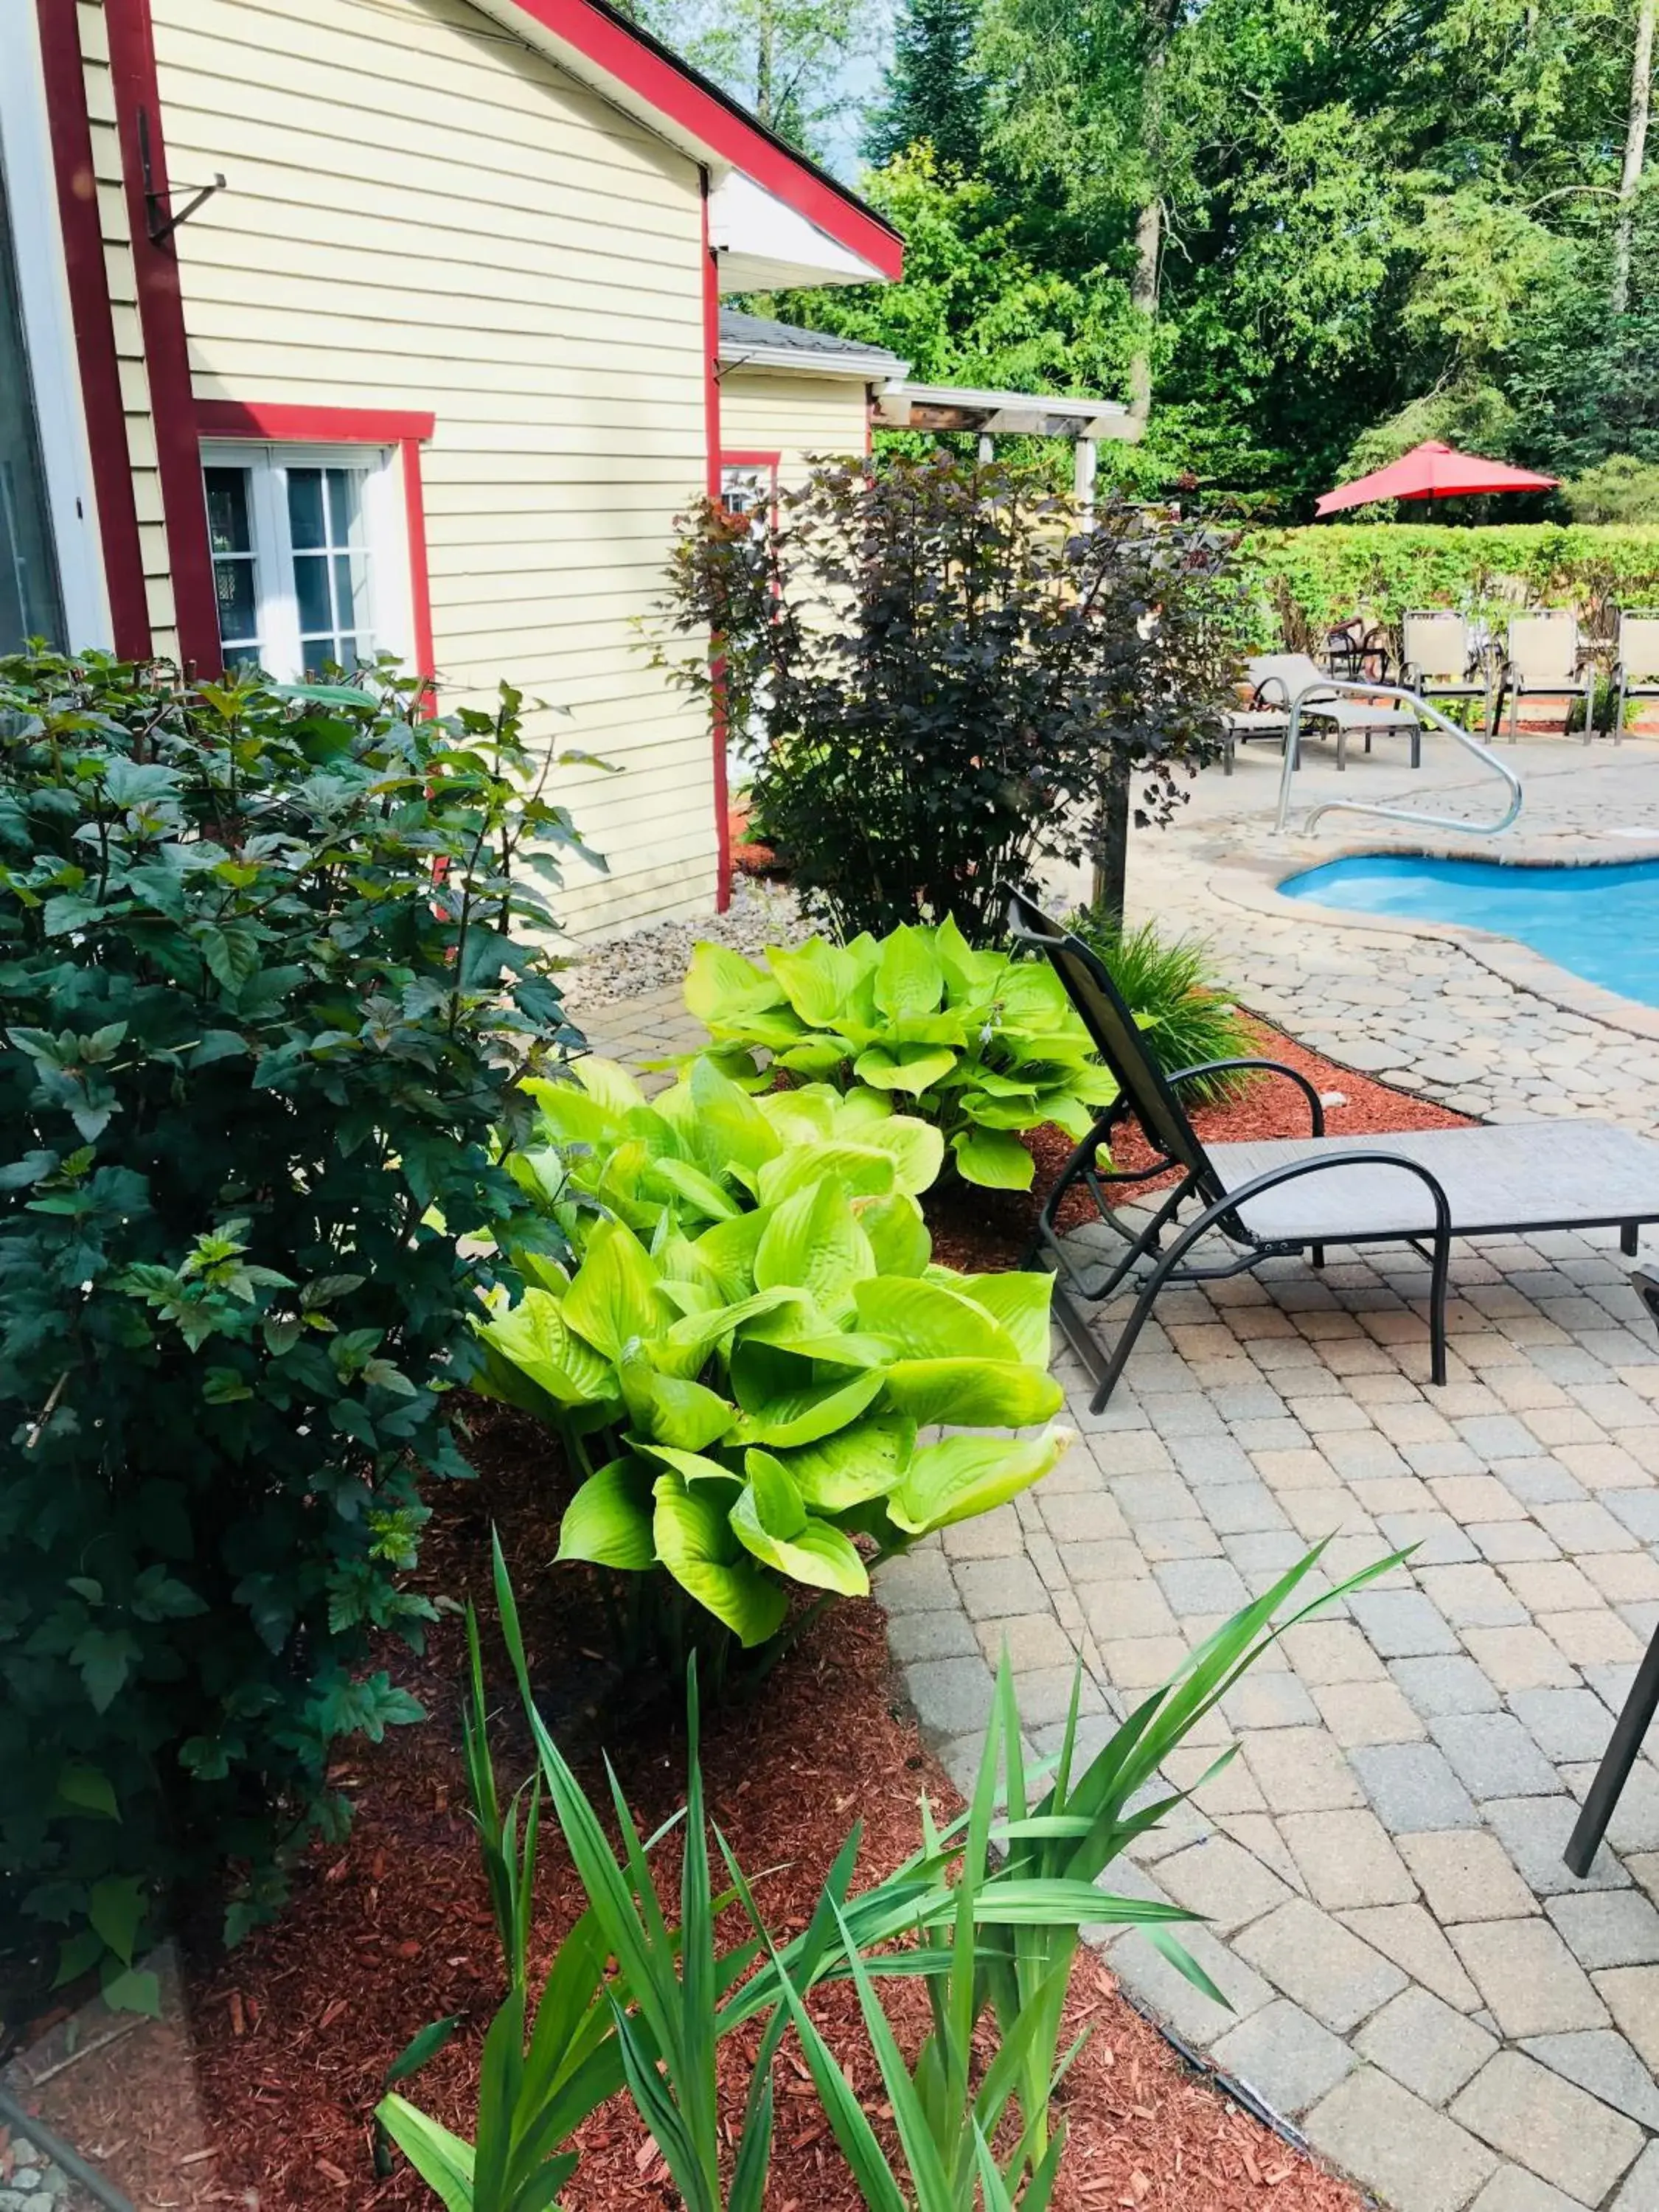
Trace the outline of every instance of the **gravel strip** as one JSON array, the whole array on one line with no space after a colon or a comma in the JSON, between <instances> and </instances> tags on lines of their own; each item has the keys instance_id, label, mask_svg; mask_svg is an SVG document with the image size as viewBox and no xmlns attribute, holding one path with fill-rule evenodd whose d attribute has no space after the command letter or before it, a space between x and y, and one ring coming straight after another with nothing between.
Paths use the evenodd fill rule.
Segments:
<instances>
[{"instance_id":1,"label":"gravel strip","mask_svg":"<svg viewBox=\"0 0 1659 2212\"><path fill-rule=\"evenodd\" d=\"M667 988L683 981L696 944L712 940L757 959L769 944L794 945L811 933L790 888L739 876L735 881L732 905L725 915L710 914L693 920L664 921L595 945L568 971L565 985L567 1000L573 1012L585 1012Z\"/></svg>"}]
</instances>

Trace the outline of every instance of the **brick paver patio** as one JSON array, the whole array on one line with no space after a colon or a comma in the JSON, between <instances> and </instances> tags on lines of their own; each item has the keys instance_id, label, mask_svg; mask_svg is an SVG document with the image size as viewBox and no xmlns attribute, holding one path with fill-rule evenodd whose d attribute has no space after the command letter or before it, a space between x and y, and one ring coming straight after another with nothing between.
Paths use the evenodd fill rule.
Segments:
<instances>
[{"instance_id":1,"label":"brick paver patio","mask_svg":"<svg viewBox=\"0 0 1659 2212\"><path fill-rule=\"evenodd\" d=\"M1659 1610L1659 1344L1610 1236L1486 1238L1455 1248L1449 1385L1427 1387L1426 1267L1411 1252L1336 1253L1322 1275L1285 1261L1249 1278L1166 1294L1106 1413L1091 1416L1079 1371L1062 1360L1079 1442L1038 1490L888 1565L878 1584L909 1696L958 1772L975 1760L997 1651L1006 1644L1036 1746L1054 1741L1080 1655L1091 1741L1224 1616L1322 1538L1332 1577L1411 1544L1411 1563L1285 1640L1168 1768L1172 1784L1189 1784L1231 1743L1232 1764L1109 1875L1104 1887L1169 1898L1206 1916L1190 1944L1232 2007L1200 1996L1132 1930L1109 1942L1113 1968L1139 2001L1297 2125L1316 2150L1402 2212L1659 2212L1659 1764L1640 1759L1588 1882L1568 1875L1560 1852ZM1210 884L1240 838L1240 779L1206 779L1199 817L1165 840L1138 842L1138 902L1167 922L1212 928L1241 997L1332 1054L1480 1112L1659 1122L1659 1042L1501 983L1458 945L1327 921L1240 915ZM1659 768L1650 753L1538 750L1552 774L1529 792L1534 837L1592 835L1597 821L1647 823L1659 848ZM596 1014L595 1042L637 1059L696 1042L673 994Z\"/></svg>"}]
</instances>

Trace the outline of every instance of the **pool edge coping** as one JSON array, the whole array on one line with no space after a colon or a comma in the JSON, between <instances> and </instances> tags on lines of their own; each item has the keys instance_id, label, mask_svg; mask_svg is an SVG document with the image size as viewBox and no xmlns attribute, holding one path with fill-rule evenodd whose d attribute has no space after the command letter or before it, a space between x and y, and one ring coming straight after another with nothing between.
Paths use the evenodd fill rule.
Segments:
<instances>
[{"instance_id":1,"label":"pool edge coping","mask_svg":"<svg viewBox=\"0 0 1659 2212\"><path fill-rule=\"evenodd\" d=\"M1589 981L1514 939L1471 926L1413 917L1376 915L1325 906L1312 898L1286 898L1278 886L1291 876L1340 860L1374 857L1491 858L1485 853L1445 852L1356 842L1318 847L1305 840L1287 840L1280 852L1233 857L1209 871L1209 888L1225 903L1284 921L1316 915L1328 927L1449 942L1501 979L1577 1017L1659 1042L1659 1007L1650 1008ZM1504 865L1597 865L1553 854L1547 860L1507 861ZM1659 859L1659 842L1653 849L1620 855L1626 861ZM1599 864L1619 865L1609 856Z\"/></svg>"}]
</instances>

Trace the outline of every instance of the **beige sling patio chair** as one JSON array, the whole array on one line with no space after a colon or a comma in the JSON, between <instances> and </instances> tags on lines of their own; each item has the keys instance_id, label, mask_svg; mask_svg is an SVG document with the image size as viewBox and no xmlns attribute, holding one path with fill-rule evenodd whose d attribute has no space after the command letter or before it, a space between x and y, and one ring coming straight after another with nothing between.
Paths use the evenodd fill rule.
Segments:
<instances>
[{"instance_id":1,"label":"beige sling patio chair","mask_svg":"<svg viewBox=\"0 0 1659 2212\"><path fill-rule=\"evenodd\" d=\"M1517 742L1520 705L1523 696L1583 702L1586 744L1593 738L1595 668L1584 658L1576 615L1569 609L1548 609L1516 616L1510 620L1499 690L1500 719L1503 686L1510 690L1510 739ZM1571 721L1571 704L1564 715L1564 735Z\"/></svg>"},{"instance_id":2,"label":"beige sling patio chair","mask_svg":"<svg viewBox=\"0 0 1659 2212\"><path fill-rule=\"evenodd\" d=\"M1490 727L1492 686L1491 669L1482 639L1463 616L1453 611L1435 609L1407 611L1402 619L1403 662L1401 684L1426 698L1481 699L1484 704L1486 726Z\"/></svg>"},{"instance_id":3,"label":"beige sling patio chair","mask_svg":"<svg viewBox=\"0 0 1659 2212\"><path fill-rule=\"evenodd\" d=\"M1245 664L1246 677L1254 688L1249 714L1255 715L1283 711L1287 740L1289 708L1299 700L1304 730L1323 724L1336 730L1338 770L1346 770L1349 737L1361 735L1369 753L1374 735L1403 732L1409 738L1412 767L1420 766L1422 724L1410 708L1394 702L1374 702L1344 696L1330 689L1331 678L1308 654L1285 653L1253 656ZM1264 730L1240 732L1240 736L1269 733Z\"/></svg>"},{"instance_id":4,"label":"beige sling patio chair","mask_svg":"<svg viewBox=\"0 0 1659 2212\"><path fill-rule=\"evenodd\" d=\"M1625 711L1628 700L1659 697L1659 612L1646 610L1639 611L1620 611L1613 677L1614 700L1611 731L1615 742L1622 742L1625 728Z\"/></svg>"}]
</instances>

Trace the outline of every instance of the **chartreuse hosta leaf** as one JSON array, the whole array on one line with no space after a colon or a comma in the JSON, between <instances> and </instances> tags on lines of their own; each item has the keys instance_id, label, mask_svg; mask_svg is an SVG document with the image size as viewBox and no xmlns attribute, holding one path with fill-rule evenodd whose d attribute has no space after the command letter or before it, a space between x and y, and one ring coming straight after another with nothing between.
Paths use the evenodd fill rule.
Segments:
<instances>
[{"instance_id":1,"label":"chartreuse hosta leaf","mask_svg":"<svg viewBox=\"0 0 1659 2212\"><path fill-rule=\"evenodd\" d=\"M868 1091L842 1097L821 1086L752 1098L707 1062L692 1068L664 1111L643 1105L623 1073L586 1062L578 1122L591 1110L617 1115L619 1141L583 1205L560 1203L576 1257L569 1273L545 1268L519 1301L483 1323L484 1388L564 1430L593 1469L565 1510L557 1556L613 1572L668 1577L688 1604L746 1647L767 1644L785 1628L794 1590L814 1592L814 1604L867 1591L870 1563L940 1526L989 1509L1042 1477L1066 1446L1061 1431L1021 1436L1057 1413L1061 1393L1048 1370L1049 1277L962 1274L936 1266L915 1191L938 1164L941 1136ZM873 949L861 950L860 991L919 1004L933 969L914 943L879 969ZM594 1210L636 1155L629 1215ZM796 978L804 1000L845 962ZM567 1164L579 1182L598 1157L571 1149ZM933 962L943 989L950 961Z\"/></svg>"},{"instance_id":2,"label":"chartreuse hosta leaf","mask_svg":"<svg viewBox=\"0 0 1659 2212\"><path fill-rule=\"evenodd\" d=\"M657 1557L680 1584L748 1649L766 1643L782 1627L789 1602L784 1586L766 1573L744 1548L732 1524L732 1508L741 1492L722 1497L723 1484L707 1490L689 1486L678 1474L668 1472L656 1482L653 1530Z\"/></svg>"},{"instance_id":3,"label":"chartreuse hosta leaf","mask_svg":"<svg viewBox=\"0 0 1659 2212\"><path fill-rule=\"evenodd\" d=\"M810 1516L801 1493L783 1462L768 1452L753 1449L745 1454L744 1464L749 1480L731 1513L731 1526L744 1547L758 1559L796 1582L852 1595L868 1594L867 1571L854 1544L837 1527Z\"/></svg>"},{"instance_id":4,"label":"chartreuse hosta leaf","mask_svg":"<svg viewBox=\"0 0 1659 2212\"><path fill-rule=\"evenodd\" d=\"M1033 1168L1018 1133L1053 1121L1079 1141L1116 1092L1054 974L1045 963L1016 962L1001 951L970 948L951 918L936 928L902 926L879 943L865 937L838 947L817 939L753 963L725 947L698 946L686 987L687 1006L706 1025L727 1073L742 1087L766 1082L771 1060L793 1074L823 1080L854 1098L864 1091L902 1098L910 1115L926 1119L943 1133L951 1168L965 1181L998 1188L1029 1188Z\"/></svg>"},{"instance_id":5,"label":"chartreuse hosta leaf","mask_svg":"<svg viewBox=\"0 0 1659 2212\"><path fill-rule=\"evenodd\" d=\"M943 1139L930 1122L895 1110L891 1097L863 1089L848 1096L827 1084L811 1084L755 1097L721 1068L714 1056L702 1054L688 1062L678 1080L649 1103L629 1074L614 1063L591 1057L575 1063L571 1078L526 1084L540 1110L542 1144L510 1157L507 1164L526 1191L560 1215L568 1231L581 1199L596 1200L653 1249L662 1233L695 1238L710 1224L738 1218L757 1204L770 1204L829 1172L838 1173L853 1197L920 1194L937 1179L943 1160Z\"/></svg>"}]
</instances>

